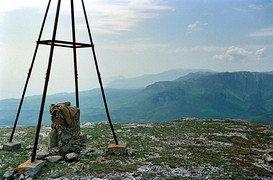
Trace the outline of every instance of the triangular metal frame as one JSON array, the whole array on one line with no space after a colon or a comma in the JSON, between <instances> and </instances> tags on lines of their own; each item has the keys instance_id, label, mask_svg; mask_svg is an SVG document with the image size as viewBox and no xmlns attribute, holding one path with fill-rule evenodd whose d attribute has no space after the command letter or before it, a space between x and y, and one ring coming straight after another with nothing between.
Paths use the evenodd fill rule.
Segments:
<instances>
[{"instance_id":1,"label":"triangular metal frame","mask_svg":"<svg viewBox=\"0 0 273 180\"><path fill-rule=\"evenodd\" d=\"M36 45L34 53L25 84L16 116L16 117L10 138L8 142L12 142L21 110L27 88L32 71L38 50L40 44L45 45L50 45L50 50L49 57L44 86L39 115L38 120L35 139L33 149L32 155L31 162L35 161L39 137L42 121L44 108L47 92L48 85L50 76L53 56L55 46L63 47L68 48L73 48L74 70L75 82L75 86L76 106L79 107L79 100L78 81L77 58L77 53L76 48L87 48L91 47L95 65L97 75L100 86L102 96L105 108L106 113L114 139L116 144L119 144L112 124L108 107L101 77L97 60L94 46L90 28L86 11L84 0L81 0L85 21L89 37L90 44L76 42L75 20L74 11L74 0L70 0L71 8L72 35L72 42L60 40L56 40L56 35L58 26L59 16L61 4L61 0L58 0L52 36L52 39L48 40L41 40L49 9L51 4L51 0L49 0L43 20L42 24Z\"/></svg>"}]
</instances>

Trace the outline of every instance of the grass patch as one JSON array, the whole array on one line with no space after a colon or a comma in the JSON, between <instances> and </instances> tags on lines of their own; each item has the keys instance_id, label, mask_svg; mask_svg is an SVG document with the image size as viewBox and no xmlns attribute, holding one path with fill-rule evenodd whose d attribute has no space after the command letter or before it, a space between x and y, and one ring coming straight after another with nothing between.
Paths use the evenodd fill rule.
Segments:
<instances>
[{"instance_id":1,"label":"grass patch","mask_svg":"<svg viewBox=\"0 0 273 180\"><path fill-rule=\"evenodd\" d=\"M111 156L106 153L108 145L114 142L108 123L96 123L89 127L81 128L81 131L87 134L88 139L82 142L81 149L85 152L79 162L67 163L60 162L54 163L47 163L42 170L34 179L53 178L65 177L69 179L74 176L81 176L108 177L109 174L126 173L130 173L143 179L153 179L159 177L165 179L205 179L208 175L214 179L254 179L253 176L264 177L273 177L272 169L267 169L268 165L265 161L263 166L259 167L254 164L258 159L263 160L265 149L272 157L273 151L266 150L273 146L273 130L272 126L253 124L241 121L222 119L182 119L169 122L142 124L114 124L119 142L126 142L128 147L135 151L134 156ZM0 176L2 176L7 169L16 167L20 164L27 161L30 157L31 150L25 148L33 144L36 127L18 127L14 139L18 139L22 141L22 148L12 152L8 152L0 150ZM169 173L176 169L185 169L190 173L191 177L183 177ZM0 137L1 143L7 140L11 128L0 128ZM41 137L39 141L39 147L47 147L47 137ZM151 168L158 165L163 170L155 171ZM147 171L138 171L142 167L150 167L151 169ZM43 127L42 132L47 133L48 127ZM112 179L119 179L119 175L112 177ZM244 135L240 137L240 132Z\"/></svg>"}]
</instances>

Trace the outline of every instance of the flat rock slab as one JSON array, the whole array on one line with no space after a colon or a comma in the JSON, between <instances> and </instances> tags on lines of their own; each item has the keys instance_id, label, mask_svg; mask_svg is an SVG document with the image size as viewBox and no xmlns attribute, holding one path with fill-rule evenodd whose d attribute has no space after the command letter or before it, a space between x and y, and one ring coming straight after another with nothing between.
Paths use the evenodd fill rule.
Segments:
<instances>
[{"instance_id":1,"label":"flat rock slab","mask_svg":"<svg viewBox=\"0 0 273 180\"><path fill-rule=\"evenodd\" d=\"M33 145L29 145L25 148L28 150L29 150L33 149Z\"/></svg>"},{"instance_id":2,"label":"flat rock slab","mask_svg":"<svg viewBox=\"0 0 273 180\"><path fill-rule=\"evenodd\" d=\"M57 156L50 156L46 157L46 160L49 162L55 162L59 161L63 159L63 157L59 155L55 155Z\"/></svg>"},{"instance_id":3,"label":"flat rock slab","mask_svg":"<svg viewBox=\"0 0 273 180\"><path fill-rule=\"evenodd\" d=\"M12 177L14 173L14 171L13 170L9 170L5 172L3 176L3 179L12 179Z\"/></svg>"},{"instance_id":4,"label":"flat rock slab","mask_svg":"<svg viewBox=\"0 0 273 180\"><path fill-rule=\"evenodd\" d=\"M50 154L48 150L42 150L44 151L37 152L36 156L36 160L37 159L39 160L44 159L48 156L50 155L48 154Z\"/></svg>"},{"instance_id":5,"label":"flat rock slab","mask_svg":"<svg viewBox=\"0 0 273 180\"><path fill-rule=\"evenodd\" d=\"M78 160L78 156L79 158L78 154L74 153L68 153L70 154L66 154L65 157L66 161L69 162L75 161Z\"/></svg>"},{"instance_id":6,"label":"flat rock slab","mask_svg":"<svg viewBox=\"0 0 273 180\"><path fill-rule=\"evenodd\" d=\"M45 162L40 160L37 160L33 162L29 161L28 161L24 163L19 166L18 165L17 172L22 173L26 174L24 175L32 176L36 175L41 169L44 166Z\"/></svg>"},{"instance_id":7,"label":"flat rock slab","mask_svg":"<svg viewBox=\"0 0 273 180\"><path fill-rule=\"evenodd\" d=\"M126 155L127 153L127 146L124 142L123 144L110 144L108 147L108 154L115 155Z\"/></svg>"},{"instance_id":8,"label":"flat rock slab","mask_svg":"<svg viewBox=\"0 0 273 180\"><path fill-rule=\"evenodd\" d=\"M3 150L10 151L15 150L21 148L21 143L19 142L13 142L9 143L3 144Z\"/></svg>"}]
</instances>

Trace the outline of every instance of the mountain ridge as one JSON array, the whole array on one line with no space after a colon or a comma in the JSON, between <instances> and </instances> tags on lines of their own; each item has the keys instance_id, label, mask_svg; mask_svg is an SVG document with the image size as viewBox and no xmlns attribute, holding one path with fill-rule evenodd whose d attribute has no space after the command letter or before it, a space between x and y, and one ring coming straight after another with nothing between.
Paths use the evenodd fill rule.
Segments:
<instances>
[{"instance_id":1,"label":"mountain ridge","mask_svg":"<svg viewBox=\"0 0 273 180\"><path fill-rule=\"evenodd\" d=\"M187 75L188 73L199 72L212 72L212 70L206 69L172 69L174 70L170 70L155 74L148 74L132 78L124 78L112 81L113 82L106 83L106 87L108 88L125 89L135 89L144 88L150 84L154 83L158 81L172 81L178 78L179 77Z\"/></svg>"},{"instance_id":2,"label":"mountain ridge","mask_svg":"<svg viewBox=\"0 0 273 180\"><path fill-rule=\"evenodd\" d=\"M260 123L273 124L273 73L249 72L243 71L241 72L225 72L221 73L211 72L202 72L192 73L176 79L172 81L162 81L154 83L142 89L105 89L112 120L115 122L147 122L166 121L180 117L221 118L242 119ZM92 89L94 90L80 92L81 122L97 122L106 120L103 104L99 89ZM38 115L39 101L39 96L26 97L22 111L20 125L35 125L36 119ZM12 125L18 105L19 100L11 99L9 100L0 100L0 111L2 115L0 121L0 126ZM74 92L69 94L48 95L46 106L47 107L51 104L63 101L69 101L75 104ZM50 124L50 119L49 114L45 109L44 120L44 124Z\"/></svg>"},{"instance_id":3,"label":"mountain ridge","mask_svg":"<svg viewBox=\"0 0 273 180\"><path fill-rule=\"evenodd\" d=\"M150 102L159 103L165 100L168 105L168 99L179 99L178 104L173 104L173 109L179 111L183 108L177 109L175 107L183 107L182 101L183 103L188 105L184 105L187 110L185 113L189 113L192 109L205 110L209 104L213 109L217 109L217 106L223 107L225 111L230 111L231 108L233 112L237 112L237 116L244 111L245 114L249 113L243 103L245 103L251 106L260 105L259 107L263 108L263 103L270 103L265 112L269 114L272 110L272 102L273 94L272 90L273 86L273 78L272 74L266 73L238 72L234 72L232 73L218 73L207 76L202 76L196 79L190 79L172 84L171 88L168 88L159 94L154 94L150 101ZM147 87L151 89L153 85L157 92L158 91L161 83L166 84L166 82L159 82ZM197 112L188 114L191 116L198 117ZM209 117L215 117L211 109ZM244 118L244 116L229 117L230 118ZM200 116L203 118L202 111L199 111ZM159 112L166 107L162 107L161 109L157 109ZM226 103L226 106L223 106L222 102ZM187 92L187 97L185 96L185 92ZM272 121L272 115L269 119ZM223 110L219 111L224 114ZM201 105L205 103L205 107ZM193 107L189 109L190 105Z\"/></svg>"}]
</instances>

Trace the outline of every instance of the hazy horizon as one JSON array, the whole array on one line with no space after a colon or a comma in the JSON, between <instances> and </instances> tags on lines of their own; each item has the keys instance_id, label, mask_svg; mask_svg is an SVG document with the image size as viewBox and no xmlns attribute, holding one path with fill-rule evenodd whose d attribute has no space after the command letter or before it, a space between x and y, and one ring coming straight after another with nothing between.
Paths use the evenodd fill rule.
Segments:
<instances>
[{"instance_id":1,"label":"hazy horizon","mask_svg":"<svg viewBox=\"0 0 273 180\"><path fill-rule=\"evenodd\" d=\"M140 76L146 74L154 74L173 69L209 69L222 72L229 71L273 71L273 0L225 0L221 1L215 0L202 0L198 1L190 0L172 0L168 1L162 0L143 0L139 1L129 0L94 0L85 2L102 77L104 82L111 77L122 76L128 78ZM0 99L20 97L30 64L44 13L48 0L10 0L0 7L0 55L1 59L0 78ZM54 54L48 94L52 94L60 92L74 92L72 51L70 49L56 48ZM87 90L98 86L93 60L90 49L78 49L79 85L80 90ZM26 95L41 94L43 87L48 57L49 47L41 45L37 56L28 90ZM71 40L69 5L67 1L62 1L59 27L57 34L57 39L66 40ZM77 42L88 42L81 9L79 5L79 1L75 0L77 32ZM50 39L57 0L52 0L51 8L42 39Z\"/></svg>"},{"instance_id":2,"label":"hazy horizon","mask_svg":"<svg viewBox=\"0 0 273 180\"><path fill-rule=\"evenodd\" d=\"M176 70L194 70L192 69L171 69L173 70L169 70L157 73L151 74L145 74L140 76L130 77L118 76L114 76L110 77L104 81L104 85L103 83L105 89L110 88L106 85L108 85L108 83L113 82L117 80L121 80L132 79L140 77L147 75L155 75L169 71ZM0 100L11 99L20 99L22 94L23 86L21 90L22 91L18 91L18 96L10 97L0 97ZM47 93L47 95L53 95L67 93L75 93L75 91L73 90L69 91L62 91ZM208 70L213 71L218 73L227 72L241 72L239 71L216 71L209 69L198 69L201 70ZM100 88L99 85L95 87L91 87L90 89L83 89L79 91L81 92L85 91L89 91L91 90ZM30 93L27 94L27 96L41 96L42 94L41 92L40 94L37 92L33 92L32 94ZM261 72L273 72L271 71L260 71ZM248 71L250 72L254 72L254 71ZM260 72L258 71L256 71L255 72ZM121 89L123 89L122 87ZM130 87L129 89L131 89Z\"/></svg>"}]
</instances>

